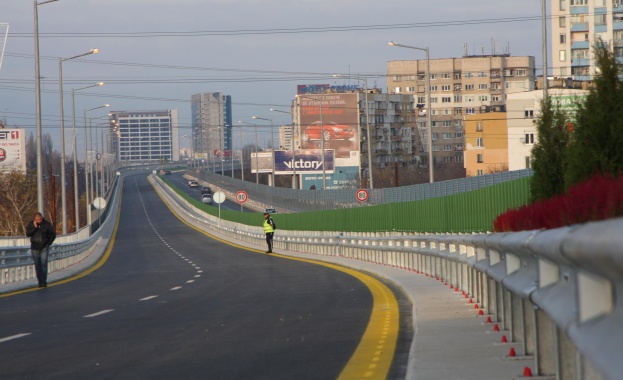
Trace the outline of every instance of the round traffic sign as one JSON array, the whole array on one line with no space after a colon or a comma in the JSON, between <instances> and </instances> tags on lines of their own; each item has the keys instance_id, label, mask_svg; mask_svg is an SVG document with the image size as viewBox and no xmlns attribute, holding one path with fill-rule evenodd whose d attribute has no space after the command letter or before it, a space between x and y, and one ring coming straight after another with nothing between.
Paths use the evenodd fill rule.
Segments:
<instances>
[{"instance_id":1,"label":"round traffic sign","mask_svg":"<svg viewBox=\"0 0 623 380\"><path fill-rule=\"evenodd\" d=\"M238 203L243 203L247 201L248 199L248 193L245 191L238 191L235 195L236 199Z\"/></svg>"},{"instance_id":2,"label":"round traffic sign","mask_svg":"<svg viewBox=\"0 0 623 380\"><path fill-rule=\"evenodd\" d=\"M226 198L224 193L220 191L218 191L214 193L213 197L213 201L218 204L220 204L224 202Z\"/></svg>"},{"instance_id":3,"label":"round traffic sign","mask_svg":"<svg viewBox=\"0 0 623 380\"><path fill-rule=\"evenodd\" d=\"M363 202L367 200L369 196L369 194L367 190L365 189L359 189L358 191L357 189L356 196L357 200Z\"/></svg>"}]
</instances>

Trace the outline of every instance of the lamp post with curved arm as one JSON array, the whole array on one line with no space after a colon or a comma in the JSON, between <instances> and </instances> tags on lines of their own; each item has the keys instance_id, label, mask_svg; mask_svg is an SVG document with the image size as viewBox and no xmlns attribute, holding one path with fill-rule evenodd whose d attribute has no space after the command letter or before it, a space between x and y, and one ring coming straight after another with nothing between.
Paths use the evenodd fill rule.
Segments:
<instances>
[{"instance_id":1,"label":"lamp post with curved arm","mask_svg":"<svg viewBox=\"0 0 623 380\"><path fill-rule=\"evenodd\" d=\"M264 118L256 116L252 116L253 119L261 120L270 121L271 135L271 139L272 159L272 185L274 188L275 184L275 174L274 155L274 150L275 152L274 143L274 135L273 131L274 127L273 121L272 119Z\"/></svg>"},{"instance_id":2,"label":"lamp post with curved arm","mask_svg":"<svg viewBox=\"0 0 623 380\"><path fill-rule=\"evenodd\" d=\"M35 82L36 104L36 141L37 193L37 206L38 212L44 214L44 210L43 175L42 152L42 124L41 103L40 74L39 45L38 18L38 6L49 3L54 2L59 0L50 0L38 2L36 0L33 2L34 6L34 36L35 58Z\"/></svg>"},{"instance_id":3,"label":"lamp post with curved arm","mask_svg":"<svg viewBox=\"0 0 623 380\"><path fill-rule=\"evenodd\" d=\"M90 211L91 199L94 193L89 191L89 173L91 168L87 169L88 158L87 131L87 125L86 118L87 112L102 108L109 107L109 103L104 105L100 106L89 109L84 109L84 134L85 156L85 175L86 195L85 200L86 206L87 224L89 225L92 223Z\"/></svg>"},{"instance_id":4,"label":"lamp post with curved arm","mask_svg":"<svg viewBox=\"0 0 623 380\"><path fill-rule=\"evenodd\" d=\"M371 142L370 130L369 119L368 88L367 82L367 78L361 78L354 76L350 76L334 75L334 77L343 77L360 81L364 83L365 90L364 97L365 104L366 126L366 133L368 156L368 168L369 186L370 190L374 188L373 183L373 168Z\"/></svg>"},{"instance_id":5,"label":"lamp post with curved arm","mask_svg":"<svg viewBox=\"0 0 623 380\"><path fill-rule=\"evenodd\" d=\"M295 163L296 159L295 155L295 143L294 139L295 123L293 115L292 117L292 112L288 112L275 109L270 109L270 111L275 112L287 114L289 114L291 118L292 123L291 136L290 138L292 155L292 168L293 176L292 185L292 189L296 189L298 187L297 185L297 181Z\"/></svg>"},{"instance_id":6,"label":"lamp post with curved arm","mask_svg":"<svg viewBox=\"0 0 623 380\"><path fill-rule=\"evenodd\" d=\"M239 121L240 124L245 124L254 126L255 130L255 141L256 161L256 184L259 184L259 169L258 148L258 143L257 126L256 124Z\"/></svg>"},{"instance_id":7,"label":"lamp post with curved arm","mask_svg":"<svg viewBox=\"0 0 623 380\"><path fill-rule=\"evenodd\" d=\"M73 175L74 185L74 195L75 211L76 233L79 229L80 222L79 213L79 198L77 186L78 184L78 179L77 152L76 137L75 108L75 92L86 89L94 87L103 86L105 82L99 82L99 83L92 85L76 89L72 89L72 118L73 140L73 163L74 171ZM86 156L85 158L85 172L86 170ZM85 137L86 140L86 134Z\"/></svg>"},{"instance_id":8,"label":"lamp post with curved arm","mask_svg":"<svg viewBox=\"0 0 623 380\"><path fill-rule=\"evenodd\" d=\"M99 49L92 49L88 52L68 58L59 58L59 83L60 105L60 123L61 145L61 199L62 211L61 215L62 227L62 234L67 234L67 222L66 199L66 186L65 153L65 142L64 119L64 104L63 81L63 74L62 65L64 61L68 61L88 55L98 53Z\"/></svg>"},{"instance_id":9,"label":"lamp post with curved arm","mask_svg":"<svg viewBox=\"0 0 623 380\"><path fill-rule=\"evenodd\" d=\"M434 182L433 156L432 135L432 107L430 93L430 68L429 47L422 48L405 45L400 44L395 42L389 42L388 44L389 46L406 48L418 50L426 52L426 93L427 111L428 135L429 155L428 153L429 161L429 182L432 183Z\"/></svg>"}]
</instances>

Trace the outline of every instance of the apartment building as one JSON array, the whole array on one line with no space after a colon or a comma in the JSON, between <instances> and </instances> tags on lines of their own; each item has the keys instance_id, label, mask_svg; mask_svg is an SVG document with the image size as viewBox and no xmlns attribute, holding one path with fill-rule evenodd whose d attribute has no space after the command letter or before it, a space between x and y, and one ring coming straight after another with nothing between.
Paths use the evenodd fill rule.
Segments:
<instances>
[{"instance_id":1,"label":"apartment building","mask_svg":"<svg viewBox=\"0 0 623 380\"><path fill-rule=\"evenodd\" d=\"M130 111L111 111L109 115L108 151L113 153L117 161L179 161L178 114L177 109L172 110Z\"/></svg>"},{"instance_id":2,"label":"apartment building","mask_svg":"<svg viewBox=\"0 0 623 380\"><path fill-rule=\"evenodd\" d=\"M614 52L619 64L623 64L623 6L621 0L551 0L551 36L552 76L557 77L571 77L575 80L586 81L591 80L595 74L595 68L594 55L592 50L596 42L600 40L610 49Z\"/></svg>"},{"instance_id":3,"label":"apartment building","mask_svg":"<svg viewBox=\"0 0 623 380\"><path fill-rule=\"evenodd\" d=\"M490 112L465 116L465 136L464 165L467 176L474 176L494 173L495 172L508 171L508 139L507 116L507 112Z\"/></svg>"},{"instance_id":4,"label":"apartment building","mask_svg":"<svg viewBox=\"0 0 623 380\"><path fill-rule=\"evenodd\" d=\"M231 96L218 92L211 93L200 93L191 96L192 139L192 145L195 157L196 158L210 159L216 156L221 157L231 151L232 147L232 119Z\"/></svg>"},{"instance_id":5,"label":"apartment building","mask_svg":"<svg viewBox=\"0 0 623 380\"><path fill-rule=\"evenodd\" d=\"M520 56L514 57L507 54L495 55L467 56L459 58L430 59L430 88L426 89L427 60L411 60L389 61L387 65L387 92L393 94L403 94L413 96L417 107L418 155L421 162L428 166L428 148L426 143L428 138L427 112L431 112L433 149L433 158L436 163L447 162L463 162L465 141L464 116L504 111L506 106L506 98L508 94L533 90L535 82L535 59L531 56ZM431 105L426 104L427 91L430 91Z\"/></svg>"}]
</instances>

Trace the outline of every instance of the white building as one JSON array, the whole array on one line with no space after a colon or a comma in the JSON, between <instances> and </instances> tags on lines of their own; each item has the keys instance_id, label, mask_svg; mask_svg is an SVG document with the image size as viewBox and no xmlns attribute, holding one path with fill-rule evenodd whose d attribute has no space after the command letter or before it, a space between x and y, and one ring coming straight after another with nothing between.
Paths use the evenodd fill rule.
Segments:
<instances>
[{"instance_id":1,"label":"white building","mask_svg":"<svg viewBox=\"0 0 623 380\"><path fill-rule=\"evenodd\" d=\"M543 97L543 90L541 90L508 94L506 103L507 111L508 139L508 165L510 171L531 168L530 160L532 148L538 139L537 132L537 120L540 114L540 103ZM584 97L589 93L585 90L567 89L550 89L548 93L553 102L557 102L564 110L572 112L576 109L575 105L577 100Z\"/></svg>"}]
</instances>

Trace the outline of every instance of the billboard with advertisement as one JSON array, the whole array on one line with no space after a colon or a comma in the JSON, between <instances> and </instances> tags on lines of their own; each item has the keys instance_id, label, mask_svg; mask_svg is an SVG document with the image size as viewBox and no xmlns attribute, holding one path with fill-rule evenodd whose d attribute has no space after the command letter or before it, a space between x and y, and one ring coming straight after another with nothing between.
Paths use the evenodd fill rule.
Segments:
<instances>
[{"instance_id":1,"label":"billboard with advertisement","mask_svg":"<svg viewBox=\"0 0 623 380\"><path fill-rule=\"evenodd\" d=\"M310 150L296 150L294 161L292 151L275 151L275 175L284 175L296 173L297 174L318 174L323 172L322 167L322 159L321 150L317 149ZM334 170L334 150L325 149L325 173L332 173Z\"/></svg>"},{"instance_id":2,"label":"billboard with advertisement","mask_svg":"<svg viewBox=\"0 0 623 380\"><path fill-rule=\"evenodd\" d=\"M360 181L359 174L359 169L356 165L352 167L337 167L330 173L325 171L325 177L324 181L327 190L350 189L355 189L359 188ZM308 190L316 189L318 190L323 188L323 180L322 173L313 174L309 173L303 173L301 176L301 189Z\"/></svg>"},{"instance_id":3,"label":"billboard with advertisement","mask_svg":"<svg viewBox=\"0 0 623 380\"><path fill-rule=\"evenodd\" d=\"M18 170L25 174L26 171L26 160L25 137L25 133L23 129L0 129L0 171L5 171Z\"/></svg>"},{"instance_id":4,"label":"billboard with advertisement","mask_svg":"<svg viewBox=\"0 0 623 380\"><path fill-rule=\"evenodd\" d=\"M255 174L259 165L259 173L272 173L273 169L273 152L251 152L250 156L251 172Z\"/></svg>"},{"instance_id":5,"label":"billboard with advertisement","mask_svg":"<svg viewBox=\"0 0 623 380\"><path fill-rule=\"evenodd\" d=\"M297 95L297 104L299 108L299 123L300 127L299 134L301 149L334 149L335 166L360 166L359 110L357 93L327 93L321 94Z\"/></svg>"}]
</instances>

